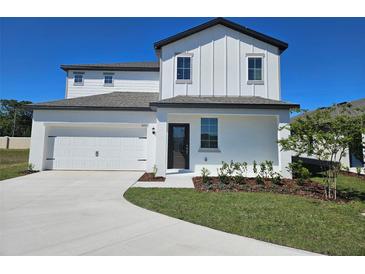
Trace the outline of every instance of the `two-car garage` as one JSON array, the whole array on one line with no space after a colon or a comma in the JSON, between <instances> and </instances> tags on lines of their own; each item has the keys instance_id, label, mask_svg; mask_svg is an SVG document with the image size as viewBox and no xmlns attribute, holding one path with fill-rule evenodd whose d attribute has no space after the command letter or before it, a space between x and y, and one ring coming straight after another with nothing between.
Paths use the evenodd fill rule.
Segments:
<instances>
[{"instance_id":1,"label":"two-car garage","mask_svg":"<svg viewBox=\"0 0 365 274\"><path fill-rule=\"evenodd\" d=\"M150 102L158 100L158 93L148 92L114 92L41 103L32 105L33 111L33 118L31 144L29 162L38 170L54 169L61 170L130 170L147 171L152 169L155 162L156 142L155 130L156 122L156 115L149 105Z\"/></svg>"},{"instance_id":2,"label":"two-car garage","mask_svg":"<svg viewBox=\"0 0 365 274\"><path fill-rule=\"evenodd\" d=\"M128 126L109 127L107 126L94 127L88 126L65 126L49 127L47 131L46 147L47 147L45 169L72 170L146 170L147 150L146 134L147 128L140 125Z\"/></svg>"}]
</instances>

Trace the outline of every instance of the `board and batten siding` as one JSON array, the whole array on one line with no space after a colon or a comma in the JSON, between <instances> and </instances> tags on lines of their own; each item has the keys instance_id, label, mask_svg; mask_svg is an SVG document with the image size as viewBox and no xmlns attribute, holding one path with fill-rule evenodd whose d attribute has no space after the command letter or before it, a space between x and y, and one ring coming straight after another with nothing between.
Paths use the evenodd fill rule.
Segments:
<instances>
[{"instance_id":1,"label":"board and batten siding","mask_svg":"<svg viewBox=\"0 0 365 274\"><path fill-rule=\"evenodd\" d=\"M280 100L280 56L278 48L221 25L217 25L162 47L161 52L161 74L162 72L161 87L162 99L173 97L178 95L215 96L259 96L267 98ZM176 83L176 55L180 53L188 53L192 55L192 83ZM263 83L259 84L249 84L247 81L247 55L256 54L263 57Z\"/></svg>"},{"instance_id":2,"label":"board and batten siding","mask_svg":"<svg viewBox=\"0 0 365 274\"><path fill-rule=\"evenodd\" d=\"M94 95L112 92L159 92L159 72L131 71L86 71L75 71L71 70L67 72L66 94L66 98L71 98ZM74 85L74 72L83 72L84 74L83 85ZM104 86L104 73L113 73L113 86Z\"/></svg>"}]
</instances>

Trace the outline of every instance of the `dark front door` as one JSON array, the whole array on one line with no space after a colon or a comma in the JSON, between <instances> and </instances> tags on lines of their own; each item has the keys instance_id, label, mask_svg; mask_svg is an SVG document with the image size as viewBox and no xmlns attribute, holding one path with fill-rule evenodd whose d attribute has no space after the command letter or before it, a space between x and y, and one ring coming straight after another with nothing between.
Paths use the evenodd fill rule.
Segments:
<instances>
[{"instance_id":1,"label":"dark front door","mask_svg":"<svg viewBox=\"0 0 365 274\"><path fill-rule=\"evenodd\" d=\"M168 168L189 169L189 124L169 124L169 128L168 153Z\"/></svg>"}]
</instances>

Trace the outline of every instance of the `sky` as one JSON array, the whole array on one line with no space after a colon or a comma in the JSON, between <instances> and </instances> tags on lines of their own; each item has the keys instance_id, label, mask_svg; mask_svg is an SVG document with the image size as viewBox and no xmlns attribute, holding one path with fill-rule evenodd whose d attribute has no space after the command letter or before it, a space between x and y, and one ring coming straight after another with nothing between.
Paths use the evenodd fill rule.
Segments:
<instances>
[{"instance_id":1,"label":"sky","mask_svg":"<svg viewBox=\"0 0 365 274\"><path fill-rule=\"evenodd\" d=\"M0 99L13 99L39 102L65 98L65 72L59 68L61 64L100 63L157 60L152 43L207 21L212 18L0 18ZM365 97L365 18L226 18L237 23L289 43L289 48L281 55L281 84L282 100L298 103L306 110Z\"/></svg>"}]
</instances>

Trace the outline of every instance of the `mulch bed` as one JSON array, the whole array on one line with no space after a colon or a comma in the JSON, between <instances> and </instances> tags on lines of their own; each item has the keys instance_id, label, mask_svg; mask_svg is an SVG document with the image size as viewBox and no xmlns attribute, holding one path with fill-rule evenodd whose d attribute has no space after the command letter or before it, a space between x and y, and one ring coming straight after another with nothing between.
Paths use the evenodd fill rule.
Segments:
<instances>
[{"instance_id":1,"label":"mulch bed","mask_svg":"<svg viewBox=\"0 0 365 274\"><path fill-rule=\"evenodd\" d=\"M38 170L26 170L22 172L22 174L27 175L39 172Z\"/></svg>"},{"instance_id":2,"label":"mulch bed","mask_svg":"<svg viewBox=\"0 0 365 274\"><path fill-rule=\"evenodd\" d=\"M152 174L154 173L144 173L138 180L138 181L151 182L163 182L165 181L165 177L156 177Z\"/></svg>"},{"instance_id":3,"label":"mulch bed","mask_svg":"<svg viewBox=\"0 0 365 274\"><path fill-rule=\"evenodd\" d=\"M324 185L308 180L302 184L299 185L296 180L290 179L282 179L280 183L274 184L269 180L265 179L262 184L258 184L255 178L246 178L243 183L237 183L231 180L229 184L222 184L218 177L210 177L210 184L204 184L201 176L193 178L194 187L197 191L208 192L268 192L284 194L289 194L296 195L313 198L317 199L326 200L324 193L325 193L325 189ZM349 200L344 197L338 196L336 202L345 202Z\"/></svg>"},{"instance_id":4,"label":"mulch bed","mask_svg":"<svg viewBox=\"0 0 365 274\"><path fill-rule=\"evenodd\" d=\"M365 175L363 174L357 175L359 174L351 172L345 171L340 171L341 174L352 177L358 178L364 180L365 180Z\"/></svg>"}]
</instances>

